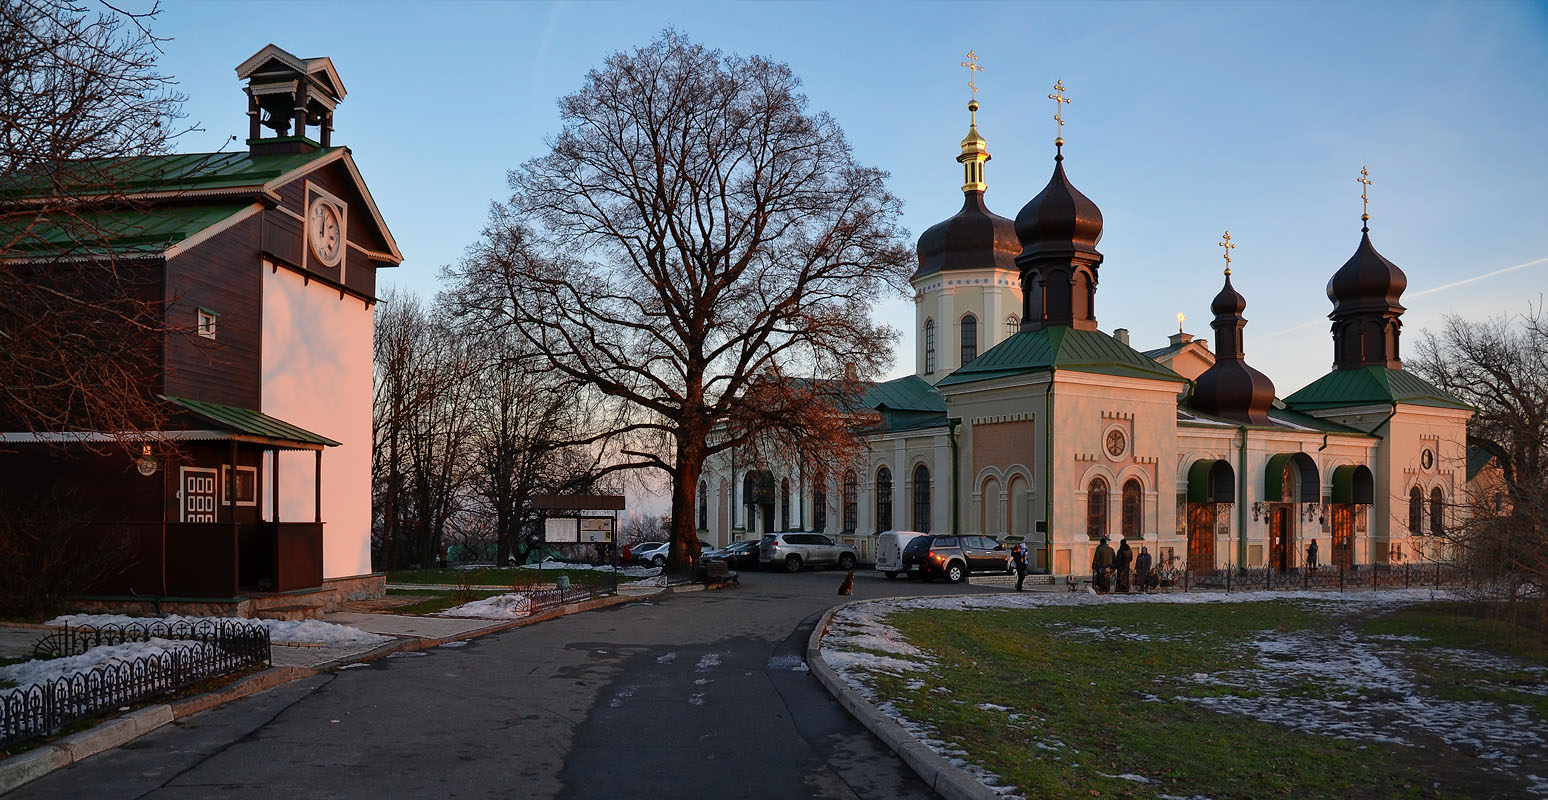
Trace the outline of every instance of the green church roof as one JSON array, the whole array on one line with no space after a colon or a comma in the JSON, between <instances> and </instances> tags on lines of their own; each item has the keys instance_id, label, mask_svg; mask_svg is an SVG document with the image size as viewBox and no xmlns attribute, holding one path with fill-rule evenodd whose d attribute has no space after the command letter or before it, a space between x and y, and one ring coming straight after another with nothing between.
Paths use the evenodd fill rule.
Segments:
<instances>
[{"instance_id":1,"label":"green church roof","mask_svg":"<svg viewBox=\"0 0 1548 800\"><path fill-rule=\"evenodd\" d=\"M174 154L81 161L66 167L76 177L65 176L61 181L72 186L71 191L79 196L110 191L115 195L148 192L160 193L257 187L344 148L320 148L308 153L254 155L249 152ZM45 178L28 178L24 176L15 182L11 197L16 199L40 196L53 192L53 180Z\"/></svg>"},{"instance_id":2,"label":"green church roof","mask_svg":"<svg viewBox=\"0 0 1548 800\"><path fill-rule=\"evenodd\" d=\"M880 412L886 430L895 432L945 426L947 422L945 401L938 391L927 381L914 374L872 386L863 399L865 406Z\"/></svg>"},{"instance_id":3,"label":"green church roof","mask_svg":"<svg viewBox=\"0 0 1548 800\"><path fill-rule=\"evenodd\" d=\"M936 386L946 386L1055 369L1185 383L1186 379L1105 333L1081 330L1066 326L1052 326L1013 335L939 382Z\"/></svg>"},{"instance_id":4,"label":"green church roof","mask_svg":"<svg viewBox=\"0 0 1548 800\"><path fill-rule=\"evenodd\" d=\"M311 448L337 446L338 442L260 412L243 408L170 396L163 396L166 400L187 410L208 421L222 426L234 433L269 443L307 446Z\"/></svg>"},{"instance_id":5,"label":"green church roof","mask_svg":"<svg viewBox=\"0 0 1548 800\"><path fill-rule=\"evenodd\" d=\"M79 256L101 256L109 253L120 256L155 255L245 209L252 204L239 202L208 205L162 206L143 209L118 209L85 214L79 225L40 227L16 238L15 244L7 251L7 258L49 258ZM8 221L12 226L31 221L15 218ZM4 235L5 226L0 226L0 237Z\"/></svg>"},{"instance_id":6,"label":"green church roof","mask_svg":"<svg viewBox=\"0 0 1548 800\"><path fill-rule=\"evenodd\" d=\"M1386 405L1407 404L1470 410L1470 406L1421 378L1402 370L1373 365L1351 370L1335 370L1285 398L1285 403L1292 409L1304 411L1370 405Z\"/></svg>"}]
</instances>

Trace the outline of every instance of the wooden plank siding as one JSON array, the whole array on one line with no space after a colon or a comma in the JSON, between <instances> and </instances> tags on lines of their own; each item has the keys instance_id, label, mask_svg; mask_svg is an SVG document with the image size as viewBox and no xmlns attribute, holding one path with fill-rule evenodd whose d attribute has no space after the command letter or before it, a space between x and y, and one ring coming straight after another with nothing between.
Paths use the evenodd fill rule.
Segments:
<instances>
[{"instance_id":1,"label":"wooden plank siding","mask_svg":"<svg viewBox=\"0 0 1548 800\"><path fill-rule=\"evenodd\" d=\"M376 269L384 265L371 259L361 249L378 253L387 251L386 240L377 229L361 194L341 163L335 163L298 177L276 189L280 199L279 209L265 211L263 250L266 255L306 275L320 277L335 285L340 285L363 298L375 299ZM305 239L305 213L312 198L307 191L308 183L344 202L348 208L346 224L346 241L357 247L346 247L342 268L324 266L312 258Z\"/></svg>"},{"instance_id":2,"label":"wooden plank siding","mask_svg":"<svg viewBox=\"0 0 1548 800\"><path fill-rule=\"evenodd\" d=\"M199 307L218 314L216 335L213 340L192 333L168 335L164 348L164 394L253 409L261 408L262 275L259 260L260 217L252 217L166 262L167 319L172 326L193 331Z\"/></svg>"}]
</instances>

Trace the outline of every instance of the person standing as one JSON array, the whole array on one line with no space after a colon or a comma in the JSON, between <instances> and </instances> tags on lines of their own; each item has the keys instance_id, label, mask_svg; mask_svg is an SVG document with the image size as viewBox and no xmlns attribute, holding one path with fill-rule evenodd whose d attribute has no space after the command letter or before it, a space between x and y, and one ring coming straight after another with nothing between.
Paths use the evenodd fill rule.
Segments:
<instances>
[{"instance_id":1,"label":"person standing","mask_svg":"<svg viewBox=\"0 0 1548 800\"><path fill-rule=\"evenodd\" d=\"M1016 591L1023 591L1023 584L1029 570L1028 559L1028 550L1025 542L1019 542L1012 550L1012 557L1017 575Z\"/></svg>"},{"instance_id":2,"label":"person standing","mask_svg":"<svg viewBox=\"0 0 1548 800\"><path fill-rule=\"evenodd\" d=\"M1142 544L1140 551L1135 560L1135 581L1141 592L1147 593L1150 589L1152 558L1146 546Z\"/></svg>"},{"instance_id":3,"label":"person standing","mask_svg":"<svg viewBox=\"0 0 1548 800\"><path fill-rule=\"evenodd\" d=\"M1311 540L1307 550L1307 563L1310 570L1315 571L1318 566L1318 544L1315 538Z\"/></svg>"},{"instance_id":4,"label":"person standing","mask_svg":"<svg viewBox=\"0 0 1548 800\"><path fill-rule=\"evenodd\" d=\"M1095 589L1100 593L1106 593L1109 588L1109 576L1115 557L1114 551L1109 544L1109 537L1103 536L1099 545L1094 552L1092 563L1092 582Z\"/></svg>"},{"instance_id":5,"label":"person standing","mask_svg":"<svg viewBox=\"0 0 1548 800\"><path fill-rule=\"evenodd\" d=\"M1131 588L1131 566L1133 562L1133 552L1129 545L1127 539L1122 539L1115 558L1116 578L1116 591L1127 594Z\"/></svg>"}]
</instances>

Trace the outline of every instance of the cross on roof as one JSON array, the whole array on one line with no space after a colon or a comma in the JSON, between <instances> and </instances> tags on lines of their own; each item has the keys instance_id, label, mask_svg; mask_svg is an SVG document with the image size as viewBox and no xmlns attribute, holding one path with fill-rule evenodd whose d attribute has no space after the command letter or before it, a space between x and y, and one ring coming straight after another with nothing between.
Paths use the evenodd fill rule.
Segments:
<instances>
[{"instance_id":1,"label":"cross on roof","mask_svg":"<svg viewBox=\"0 0 1548 800\"><path fill-rule=\"evenodd\" d=\"M973 99L976 99L976 93L978 89L974 81L975 73L980 71L984 71L984 68L978 65L978 58L975 50L970 50L966 56L966 60L961 62L961 66L967 68L970 74L970 78L968 84L971 90Z\"/></svg>"},{"instance_id":2,"label":"cross on roof","mask_svg":"<svg viewBox=\"0 0 1548 800\"><path fill-rule=\"evenodd\" d=\"M1225 276L1230 276L1232 273L1230 266L1231 260L1230 251L1236 247L1231 241L1231 236L1228 230L1223 234L1223 241L1218 244L1225 250L1223 255L1226 264L1225 271Z\"/></svg>"},{"instance_id":3,"label":"cross on roof","mask_svg":"<svg viewBox=\"0 0 1548 800\"><path fill-rule=\"evenodd\" d=\"M1049 95L1048 98L1055 101L1056 105L1056 113L1054 118L1058 124L1058 136L1056 139L1056 144L1063 145L1062 134L1062 127L1064 123L1062 116L1062 104L1067 104L1072 101L1062 95L1066 90L1062 83L1062 79L1057 81L1054 87L1054 93Z\"/></svg>"},{"instance_id":4,"label":"cross on roof","mask_svg":"<svg viewBox=\"0 0 1548 800\"><path fill-rule=\"evenodd\" d=\"M1368 206L1368 187L1374 183L1369 178L1369 173L1366 166L1362 166L1361 173L1361 177L1356 180L1362 184L1362 203L1363 207L1362 214L1362 222L1369 221Z\"/></svg>"}]
</instances>

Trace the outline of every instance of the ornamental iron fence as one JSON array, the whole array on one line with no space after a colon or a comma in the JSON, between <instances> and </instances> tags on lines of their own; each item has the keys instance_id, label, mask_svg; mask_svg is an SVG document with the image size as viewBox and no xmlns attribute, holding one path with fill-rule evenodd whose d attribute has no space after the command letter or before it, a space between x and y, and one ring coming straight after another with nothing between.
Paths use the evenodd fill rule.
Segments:
<instances>
[{"instance_id":1,"label":"ornamental iron fence","mask_svg":"<svg viewBox=\"0 0 1548 800\"><path fill-rule=\"evenodd\" d=\"M98 716L156 696L172 693L207 679L270 663L270 636L263 624L222 621L181 621L172 623L155 622L73 627L47 634L35 647L33 655L48 658L80 655L94 647L163 641L169 644L163 649L99 665L68 675L0 693L0 747L50 734L73 721Z\"/></svg>"},{"instance_id":2,"label":"ornamental iron fence","mask_svg":"<svg viewBox=\"0 0 1548 800\"><path fill-rule=\"evenodd\" d=\"M1160 591L1222 590L1231 591L1277 590L1284 591L1344 591L1399 588L1456 588L1470 585L1470 576L1465 569L1443 564L1406 564L1353 565L1348 567L1332 565L1317 568L1297 567L1288 569L1227 567L1210 570L1181 568L1158 570Z\"/></svg>"}]
</instances>

